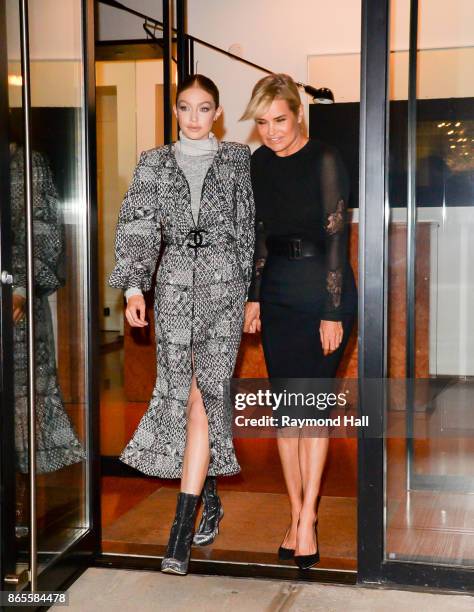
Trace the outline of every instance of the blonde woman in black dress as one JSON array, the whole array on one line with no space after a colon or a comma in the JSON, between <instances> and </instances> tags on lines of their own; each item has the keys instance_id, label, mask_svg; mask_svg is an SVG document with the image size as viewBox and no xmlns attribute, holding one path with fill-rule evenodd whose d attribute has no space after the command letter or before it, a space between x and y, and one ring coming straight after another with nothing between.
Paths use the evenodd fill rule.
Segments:
<instances>
[{"instance_id":1,"label":"blonde woman in black dress","mask_svg":"<svg viewBox=\"0 0 474 612\"><path fill-rule=\"evenodd\" d=\"M257 83L242 119L254 119L263 144L252 156L251 170L256 209L256 245L253 278L246 307L244 332L254 333L261 330L264 353L270 379L325 379L334 377L353 324L356 307L356 292L353 274L347 256L346 212L349 190L347 174L337 150L319 141L308 138L302 131L303 109L297 88L291 77L283 74L271 74ZM319 561L316 505L329 442L327 437L306 437L302 434L278 437L278 447L291 507L291 521L278 553L281 559L293 559L300 568L307 569Z\"/></svg>"}]
</instances>

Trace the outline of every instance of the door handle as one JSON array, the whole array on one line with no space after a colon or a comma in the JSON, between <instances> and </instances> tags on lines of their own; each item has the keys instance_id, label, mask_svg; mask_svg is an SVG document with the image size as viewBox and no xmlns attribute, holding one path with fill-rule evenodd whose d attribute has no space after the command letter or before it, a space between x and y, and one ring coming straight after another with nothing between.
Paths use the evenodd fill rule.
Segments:
<instances>
[{"instance_id":1,"label":"door handle","mask_svg":"<svg viewBox=\"0 0 474 612\"><path fill-rule=\"evenodd\" d=\"M0 280L2 284L7 285L11 285L13 282L13 278L12 274L5 270L1 272Z\"/></svg>"},{"instance_id":2,"label":"door handle","mask_svg":"<svg viewBox=\"0 0 474 612\"><path fill-rule=\"evenodd\" d=\"M22 587L30 581L30 570L25 569L18 574L7 574L4 579L5 583L16 586L17 590L21 589Z\"/></svg>"}]
</instances>

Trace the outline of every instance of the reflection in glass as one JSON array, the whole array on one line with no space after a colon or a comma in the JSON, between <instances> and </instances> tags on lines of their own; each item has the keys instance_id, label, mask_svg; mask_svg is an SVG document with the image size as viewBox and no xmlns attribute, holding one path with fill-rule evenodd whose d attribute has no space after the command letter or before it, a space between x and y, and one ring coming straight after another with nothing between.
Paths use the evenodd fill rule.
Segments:
<instances>
[{"instance_id":1,"label":"reflection in glass","mask_svg":"<svg viewBox=\"0 0 474 612\"><path fill-rule=\"evenodd\" d=\"M16 466L16 535L19 570L27 565L30 529L29 514L28 410L27 406L28 368L26 299L34 299L36 400L36 525L40 572L88 529L86 489L87 355L87 248L86 231L87 211L85 190L82 31L82 1L76 0L45 2L29 0L29 39L31 86L31 119L34 265L34 296L28 296L26 289L26 238L24 189L25 171L18 1L7 0L8 41L8 89L10 113L9 137L10 147L11 215L13 263L15 431Z\"/></svg>"},{"instance_id":2,"label":"reflection in glass","mask_svg":"<svg viewBox=\"0 0 474 612\"><path fill-rule=\"evenodd\" d=\"M395 561L410 561L442 565L474 567L474 539L472 535L474 516L473 494L474 424L472 414L474 363L474 278L472 274L474 213L473 147L474 143L474 93L470 71L474 57L474 48L419 49L417 55L418 77L416 132L416 231L414 304L415 336L413 379L426 379L431 390L439 389L424 406L413 406L408 395L402 408L388 415L392 422L398 422L406 436L386 440L386 558ZM407 136L406 92L400 85L408 73L408 52L396 52L391 55L391 82L399 83L390 108L390 134L397 133L390 143L389 199L390 203L388 308L389 328L388 364L389 376L402 379L407 376L406 363L409 348L406 343L407 291L406 279L407 265ZM429 9L429 2L421 5L419 30L436 24L435 15ZM446 35L446 28L436 25L439 37ZM405 333L394 333L401 322Z\"/></svg>"},{"instance_id":3,"label":"reflection in glass","mask_svg":"<svg viewBox=\"0 0 474 612\"><path fill-rule=\"evenodd\" d=\"M31 130L34 168L40 181L33 184L35 217L33 229L35 248L43 259L35 262L35 284L48 295L43 301L44 311L35 310L37 371L44 367L44 379L38 381L50 392L48 409L42 414L41 397L37 406L38 422L44 418L42 429L53 441L43 448L45 454L37 464L37 501L36 508L39 558L43 567L64 551L89 528L86 512L86 429L88 402L87 391L87 238L86 234L87 204L85 188L82 29L82 2L78 0L43 2L39 0L29 0L30 24L29 33L31 80ZM49 338L49 344L41 343L41 332ZM38 432L37 440L44 443Z\"/></svg>"},{"instance_id":4,"label":"reflection in glass","mask_svg":"<svg viewBox=\"0 0 474 612\"><path fill-rule=\"evenodd\" d=\"M9 238L13 251L12 256L13 264L21 267L21 263L26 261L26 241L24 220L23 176L19 176L15 167L24 167L23 149L17 145L22 142L22 133L20 127L23 122L23 113L21 95L22 77L20 63L19 2L9 0L6 4L7 31L8 99L10 117L8 139L10 143L10 209L12 217L10 227L13 233ZM10 527L15 533L15 547L11 568L17 575L28 569L29 539L29 486L27 470L22 473L19 468L20 458L18 439L18 417L21 392L24 397L24 410L26 410L26 382L27 356L25 340L25 291L14 290L12 299L14 322L13 339L14 363L13 380L16 399L15 406L10 408L14 411L16 480L15 489L15 523ZM21 449L25 457L28 451L28 439L23 438ZM17 122L12 121L13 110L17 116ZM22 280L18 279L18 283L25 286L24 275ZM17 283L16 272L13 268L14 283Z\"/></svg>"},{"instance_id":5,"label":"reflection in glass","mask_svg":"<svg viewBox=\"0 0 474 612\"><path fill-rule=\"evenodd\" d=\"M84 459L85 454L64 407L57 378L55 343L50 305L48 299L59 287L64 285L64 230L57 192L47 158L35 150L32 155L35 283L34 307L35 323L36 411L37 416L36 431L37 473L51 472ZM12 119L10 129L10 167L12 231L12 266L15 283L13 294L14 335L15 433L18 493L17 498L17 536L25 536L28 532L25 513L27 506L26 502L28 469L27 342L25 313L26 309L26 243L24 196L24 151L21 145L20 131Z\"/></svg>"}]
</instances>

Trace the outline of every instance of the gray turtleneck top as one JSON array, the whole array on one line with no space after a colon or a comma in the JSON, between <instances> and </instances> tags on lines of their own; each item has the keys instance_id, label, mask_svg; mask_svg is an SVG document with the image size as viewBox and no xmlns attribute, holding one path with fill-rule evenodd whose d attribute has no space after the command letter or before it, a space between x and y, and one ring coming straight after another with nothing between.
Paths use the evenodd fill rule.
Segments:
<instances>
[{"instance_id":1,"label":"gray turtleneck top","mask_svg":"<svg viewBox=\"0 0 474 612\"><path fill-rule=\"evenodd\" d=\"M179 140L175 143L174 147L175 157L189 184L191 195L191 205L194 221L197 225L200 204L202 187L206 174L212 163L218 148L218 142L214 135L210 133L208 138L204 140L194 140L187 138L181 131Z\"/></svg>"},{"instance_id":2,"label":"gray turtleneck top","mask_svg":"<svg viewBox=\"0 0 474 612\"><path fill-rule=\"evenodd\" d=\"M218 142L212 131L209 135L209 138L201 140L195 140L188 138L180 131L179 139L174 145L174 153L178 164L185 176L189 185L191 196L191 206L194 222L197 224L199 212L202 188L206 175L212 163L218 149ZM134 295L142 295L141 289L135 287L131 287L124 293L127 300Z\"/></svg>"}]
</instances>

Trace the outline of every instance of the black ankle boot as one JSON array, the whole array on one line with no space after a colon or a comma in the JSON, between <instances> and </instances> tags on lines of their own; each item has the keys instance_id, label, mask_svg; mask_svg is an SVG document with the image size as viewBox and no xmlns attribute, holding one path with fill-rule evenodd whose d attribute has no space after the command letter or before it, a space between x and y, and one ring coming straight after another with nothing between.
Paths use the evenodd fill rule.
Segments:
<instances>
[{"instance_id":1,"label":"black ankle boot","mask_svg":"<svg viewBox=\"0 0 474 612\"><path fill-rule=\"evenodd\" d=\"M175 574L184 575L187 573L194 530L195 518L196 520L197 504L201 496L180 492L177 501L176 515L172 527L166 553L161 565L161 571Z\"/></svg>"},{"instance_id":2,"label":"black ankle boot","mask_svg":"<svg viewBox=\"0 0 474 612\"><path fill-rule=\"evenodd\" d=\"M206 546L213 542L219 531L219 523L223 516L223 510L220 498L217 493L217 478L210 476L206 478L202 493L203 503L203 512L199 526L194 536L193 543L198 546Z\"/></svg>"}]
</instances>

